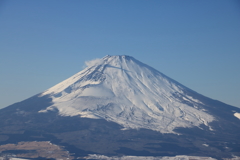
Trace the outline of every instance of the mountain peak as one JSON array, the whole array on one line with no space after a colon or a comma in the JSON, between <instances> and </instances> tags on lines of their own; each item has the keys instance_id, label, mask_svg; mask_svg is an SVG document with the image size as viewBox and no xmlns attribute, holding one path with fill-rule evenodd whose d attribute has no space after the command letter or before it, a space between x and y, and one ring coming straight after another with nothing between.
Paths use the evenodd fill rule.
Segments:
<instances>
[{"instance_id":1,"label":"mountain peak","mask_svg":"<svg viewBox=\"0 0 240 160\"><path fill-rule=\"evenodd\" d=\"M130 56L124 55L106 55L106 56L100 59L95 59L90 61L86 61L85 63L87 67L89 67L101 65L109 65L117 67L117 66L121 66L123 62L124 63L125 63L129 61L133 61L137 62L137 60Z\"/></svg>"},{"instance_id":2,"label":"mountain peak","mask_svg":"<svg viewBox=\"0 0 240 160\"><path fill-rule=\"evenodd\" d=\"M145 64L129 56L124 55L110 56L108 55L101 59L99 59L94 63L90 63L89 67L42 93L42 95L49 95L53 100L53 105L39 112L48 112L49 110L58 109L61 116L78 116L92 118L100 118L115 122L126 128L145 128L159 131L163 133L173 133L174 128L179 127L186 127L199 126L203 124L209 127L208 123L213 121L213 117L203 110L201 108L202 102L199 101L188 95L184 94L188 89ZM185 103L182 102L184 99Z\"/></svg>"},{"instance_id":3,"label":"mountain peak","mask_svg":"<svg viewBox=\"0 0 240 160\"><path fill-rule=\"evenodd\" d=\"M128 61L135 61L137 60L133 58L133 57L125 55L114 55L112 56L108 55L104 57L103 60L107 62L105 63L114 63L112 64L116 63L114 64L121 63L126 63Z\"/></svg>"},{"instance_id":4,"label":"mountain peak","mask_svg":"<svg viewBox=\"0 0 240 160\"><path fill-rule=\"evenodd\" d=\"M133 58L133 57L126 55L107 55L102 59L109 59L107 58L116 59L128 59Z\"/></svg>"}]
</instances>

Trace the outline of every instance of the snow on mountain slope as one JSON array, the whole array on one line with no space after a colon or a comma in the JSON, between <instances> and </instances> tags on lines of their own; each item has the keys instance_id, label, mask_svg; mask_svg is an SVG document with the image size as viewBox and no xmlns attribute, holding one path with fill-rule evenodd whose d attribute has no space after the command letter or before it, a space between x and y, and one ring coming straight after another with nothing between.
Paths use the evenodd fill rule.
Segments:
<instances>
[{"instance_id":1,"label":"snow on mountain slope","mask_svg":"<svg viewBox=\"0 0 240 160\"><path fill-rule=\"evenodd\" d=\"M239 120L240 118L240 113L234 113L234 116L238 118Z\"/></svg>"},{"instance_id":2,"label":"snow on mountain slope","mask_svg":"<svg viewBox=\"0 0 240 160\"><path fill-rule=\"evenodd\" d=\"M62 116L73 116L80 115L81 117L96 118L101 118L118 123L119 124L126 128L144 128L159 131L163 133L174 133L173 129L177 127L188 127L199 126L202 124L208 126L208 123L214 120L214 118L203 110L201 108L202 103L196 99L184 94L184 90L190 90L145 64L142 63L130 56L107 56L101 59L96 60L87 68L42 93L42 96L46 95L50 95L53 100L53 105L38 112L46 112L55 108L57 108ZM183 104L179 97L189 103L184 103Z\"/></svg>"}]
</instances>

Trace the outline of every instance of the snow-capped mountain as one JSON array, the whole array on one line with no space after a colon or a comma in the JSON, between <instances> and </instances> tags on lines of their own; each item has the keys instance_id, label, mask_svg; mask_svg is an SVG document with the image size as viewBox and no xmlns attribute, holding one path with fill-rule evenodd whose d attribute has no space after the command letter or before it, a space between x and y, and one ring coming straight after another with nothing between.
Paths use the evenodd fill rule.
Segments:
<instances>
[{"instance_id":1,"label":"snow-capped mountain","mask_svg":"<svg viewBox=\"0 0 240 160\"><path fill-rule=\"evenodd\" d=\"M50 94L53 101L53 105L39 112L46 112L49 110L58 109L61 115L66 116L74 116L78 115L82 117L93 118L101 118L118 123L126 128L144 128L159 131L163 133L173 133L173 129L177 127L186 127L199 126L203 124L211 128L208 123L213 121L214 117L209 114L200 106L204 103L184 93L186 90L190 91L189 89L167 77L158 71L145 64L142 63L130 56L107 56L96 61L93 64L82 71L42 93L42 95L46 95ZM188 103L183 103L182 99L187 102Z\"/></svg>"},{"instance_id":2,"label":"snow-capped mountain","mask_svg":"<svg viewBox=\"0 0 240 160\"><path fill-rule=\"evenodd\" d=\"M240 108L228 105L219 101L208 98L182 85L149 66L129 56L106 56L106 57L88 62L87 67L83 70L62 82L45 91L20 102L11 105L0 110L0 156L5 153L19 155L23 158L32 158L33 155L47 158L56 157L63 157L62 150L66 150L67 155L75 159L80 159L93 158L99 155L109 159L113 157L119 157L126 158L138 156L151 158L158 156L162 156L182 158L180 155L203 157L211 157L216 159L240 157ZM60 151L58 156L55 152L47 152L49 148L48 141L52 144L65 147L58 147ZM33 144L35 147L34 151L29 144Z\"/></svg>"}]
</instances>

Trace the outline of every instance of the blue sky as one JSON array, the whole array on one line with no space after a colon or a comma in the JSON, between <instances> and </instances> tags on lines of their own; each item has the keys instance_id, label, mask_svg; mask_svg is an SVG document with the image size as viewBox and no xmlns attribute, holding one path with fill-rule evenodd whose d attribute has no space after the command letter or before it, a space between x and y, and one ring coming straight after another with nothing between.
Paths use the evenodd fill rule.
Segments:
<instances>
[{"instance_id":1,"label":"blue sky","mask_svg":"<svg viewBox=\"0 0 240 160\"><path fill-rule=\"evenodd\" d=\"M85 61L110 55L129 55L149 65L186 86L206 96L236 106L240 108L240 2L236 0L164 0L68 0L26 0L22 1L16 0L1 0L0 5L0 102L0 108L23 100L43 91L82 70Z\"/></svg>"}]
</instances>

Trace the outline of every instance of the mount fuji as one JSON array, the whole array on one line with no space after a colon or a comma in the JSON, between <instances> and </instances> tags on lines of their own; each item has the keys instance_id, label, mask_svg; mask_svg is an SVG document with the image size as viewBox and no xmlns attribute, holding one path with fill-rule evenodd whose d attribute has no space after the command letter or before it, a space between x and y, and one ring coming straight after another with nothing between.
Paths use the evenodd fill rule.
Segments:
<instances>
[{"instance_id":1,"label":"mount fuji","mask_svg":"<svg viewBox=\"0 0 240 160\"><path fill-rule=\"evenodd\" d=\"M109 56L91 61L85 69L45 91L21 102L9 106L0 110L0 146L11 143L15 143L25 141L49 141L58 145L64 146L66 150L75 154L75 158L83 157L90 154L98 154L110 156L115 155L156 156L174 156L178 155L201 156L213 157L219 159L240 156L240 109L206 97L188 88L151 67L129 56Z\"/></svg>"},{"instance_id":2,"label":"mount fuji","mask_svg":"<svg viewBox=\"0 0 240 160\"><path fill-rule=\"evenodd\" d=\"M42 93L42 95L50 95L53 101L52 105L46 109L39 111L40 112L46 112L49 110L57 109L62 116L73 116L80 115L81 117L94 118L100 118L115 122L126 128L144 128L159 131L162 133L173 133L174 128L179 127L184 127L199 126L203 124L211 129L208 123L213 121L214 117L207 113L202 106L204 104L190 95L184 93L191 90L172 80L161 73L129 56L107 56L97 61L91 66Z\"/></svg>"}]
</instances>

